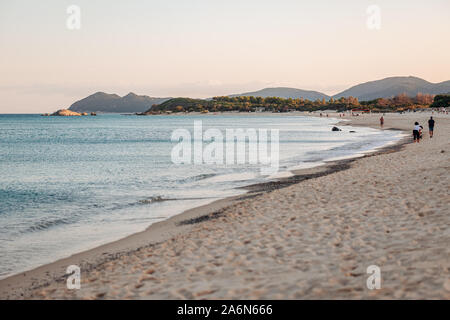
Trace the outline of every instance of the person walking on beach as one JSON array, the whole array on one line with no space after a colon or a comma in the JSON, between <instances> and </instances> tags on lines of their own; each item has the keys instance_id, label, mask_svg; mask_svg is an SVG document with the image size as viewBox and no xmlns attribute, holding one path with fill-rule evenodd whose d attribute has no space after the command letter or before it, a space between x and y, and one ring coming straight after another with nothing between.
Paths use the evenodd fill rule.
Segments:
<instances>
[{"instance_id":1,"label":"person walking on beach","mask_svg":"<svg viewBox=\"0 0 450 320\"><path fill-rule=\"evenodd\" d=\"M428 121L429 133L431 139L433 137L433 133L434 129L435 121L432 116L431 116L429 120Z\"/></svg>"},{"instance_id":2,"label":"person walking on beach","mask_svg":"<svg viewBox=\"0 0 450 320\"><path fill-rule=\"evenodd\" d=\"M380 126L383 127L384 123L384 118L382 115L380 118Z\"/></svg>"},{"instance_id":3,"label":"person walking on beach","mask_svg":"<svg viewBox=\"0 0 450 320\"><path fill-rule=\"evenodd\" d=\"M415 142L419 143L420 141L420 132L421 128L418 122L415 122L413 132L414 143Z\"/></svg>"}]
</instances>

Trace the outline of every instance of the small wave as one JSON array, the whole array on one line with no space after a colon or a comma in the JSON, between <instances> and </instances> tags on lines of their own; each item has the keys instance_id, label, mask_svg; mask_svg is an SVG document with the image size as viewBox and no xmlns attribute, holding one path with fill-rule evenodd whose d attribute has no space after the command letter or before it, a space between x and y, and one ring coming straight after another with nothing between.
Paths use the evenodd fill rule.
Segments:
<instances>
[{"instance_id":1,"label":"small wave","mask_svg":"<svg viewBox=\"0 0 450 320\"><path fill-rule=\"evenodd\" d=\"M57 226L72 223L71 219L64 218L61 218L57 219L43 221L40 221L24 230L24 233L34 232L41 231Z\"/></svg>"},{"instance_id":2,"label":"small wave","mask_svg":"<svg viewBox=\"0 0 450 320\"><path fill-rule=\"evenodd\" d=\"M211 173L213 174L202 174L190 177L185 178L180 180L177 181L181 183L186 183L198 181L210 178L215 176L217 174Z\"/></svg>"},{"instance_id":3,"label":"small wave","mask_svg":"<svg viewBox=\"0 0 450 320\"><path fill-rule=\"evenodd\" d=\"M139 203L144 204L150 204L159 202L170 201L176 200L177 199L165 198L164 198L160 196L155 196L147 199L139 200Z\"/></svg>"},{"instance_id":4,"label":"small wave","mask_svg":"<svg viewBox=\"0 0 450 320\"><path fill-rule=\"evenodd\" d=\"M217 175L213 177L207 179L206 181L210 183L211 182L217 183L218 182L224 182L243 181L250 180L258 178L258 174L257 173L249 172L244 172L240 173L233 173L221 175Z\"/></svg>"},{"instance_id":5,"label":"small wave","mask_svg":"<svg viewBox=\"0 0 450 320\"><path fill-rule=\"evenodd\" d=\"M211 199L215 199L219 198L214 196L204 197L192 197L172 198L165 198L158 196L154 196L156 197L151 197L147 199L139 200L138 204L151 204L160 202L171 201L186 201L197 200Z\"/></svg>"}]
</instances>

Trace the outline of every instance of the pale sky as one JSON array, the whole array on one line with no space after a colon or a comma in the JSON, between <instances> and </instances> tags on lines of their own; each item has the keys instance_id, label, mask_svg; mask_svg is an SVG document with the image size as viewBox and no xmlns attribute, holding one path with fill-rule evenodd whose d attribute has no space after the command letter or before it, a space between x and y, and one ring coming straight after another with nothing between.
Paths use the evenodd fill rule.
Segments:
<instances>
[{"instance_id":1,"label":"pale sky","mask_svg":"<svg viewBox=\"0 0 450 320\"><path fill-rule=\"evenodd\" d=\"M339 1L268 0L130 0L126 1L100 0L0 0L0 113L41 113L69 107L73 102L95 92L100 91L122 95L132 92L160 97L173 96L206 97L258 90L265 87L284 86L320 91L331 95L358 83L394 76L416 76L432 82L450 81L450 0L343 0ZM81 10L81 29L69 30L65 24L70 14L66 12L68 5L77 5ZM380 30L370 30L367 25L369 15L366 11L370 5L378 5L381 10Z\"/></svg>"}]
</instances>

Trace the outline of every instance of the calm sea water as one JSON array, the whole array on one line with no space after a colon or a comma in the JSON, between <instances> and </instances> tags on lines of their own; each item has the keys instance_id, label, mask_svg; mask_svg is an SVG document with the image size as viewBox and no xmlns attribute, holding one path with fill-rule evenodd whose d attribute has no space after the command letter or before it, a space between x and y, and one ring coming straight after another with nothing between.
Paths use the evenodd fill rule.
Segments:
<instances>
[{"instance_id":1,"label":"calm sea water","mask_svg":"<svg viewBox=\"0 0 450 320\"><path fill-rule=\"evenodd\" d=\"M280 176L289 175L289 169L314 166L332 158L353 156L399 139L398 133L367 128L346 128L341 132L331 132L331 126L338 121L330 118L314 118L285 115L261 115L148 116L100 115L96 117L42 117L38 115L0 115L0 277L11 275L123 237L135 232L142 231L152 223L166 219L187 209L211 202L217 199L244 192L236 187L268 180L276 176L261 176L259 166L241 165L174 165L171 160L171 151L174 145L170 140L172 131L178 128L186 128L192 132L194 120L202 120L204 129L217 128L225 132L226 128L280 129ZM169 201L157 201L159 197Z\"/></svg>"}]
</instances>

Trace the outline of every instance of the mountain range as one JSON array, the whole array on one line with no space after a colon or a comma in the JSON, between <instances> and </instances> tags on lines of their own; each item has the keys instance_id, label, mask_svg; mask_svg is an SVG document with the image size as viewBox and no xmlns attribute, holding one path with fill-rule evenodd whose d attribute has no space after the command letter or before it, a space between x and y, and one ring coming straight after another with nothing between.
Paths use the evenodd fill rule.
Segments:
<instances>
[{"instance_id":1,"label":"mountain range","mask_svg":"<svg viewBox=\"0 0 450 320\"><path fill-rule=\"evenodd\" d=\"M309 91L291 88L282 87L274 88L266 88L258 91L232 95L230 97L239 96L252 96L267 97L271 96L283 98L302 98L310 100L322 99L324 98L327 100L331 98L336 99L343 97L347 97L351 96L356 98L360 101L368 101L379 98L390 98L399 94L405 94L411 97L415 96L419 93L428 94L441 94L450 93L450 81L443 82L434 84L420 78L411 76L407 77L391 77L380 80L372 81L356 85L335 95L331 96L315 91Z\"/></svg>"},{"instance_id":2,"label":"mountain range","mask_svg":"<svg viewBox=\"0 0 450 320\"><path fill-rule=\"evenodd\" d=\"M230 97L247 96L262 97L264 98L269 97L292 98L294 99L304 97L302 98L310 100L325 99L329 100L330 96L327 95L320 92L299 89L286 87L278 87L274 88L266 88L258 91L239 94L230 95Z\"/></svg>"},{"instance_id":3,"label":"mountain range","mask_svg":"<svg viewBox=\"0 0 450 320\"><path fill-rule=\"evenodd\" d=\"M344 91L333 96L333 98L347 97L352 96L357 98L361 101L367 101L379 98L390 98L399 94L405 94L411 97L415 96L419 93L426 94L444 94L450 92L450 81L443 82L434 84L420 78L410 76L408 77L391 77L380 80L363 83L352 87Z\"/></svg>"},{"instance_id":4,"label":"mountain range","mask_svg":"<svg viewBox=\"0 0 450 320\"><path fill-rule=\"evenodd\" d=\"M125 96L121 97L116 94L109 94L102 92L98 92L74 103L70 106L69 110L77 112L93 112L116 113L129 113L142 112L147 110L155 104L160 104L172 98L161 98L151 97L144 95L137 95L131 92Z\"/></svg>"},{"instance_id":5,"label":"mountain range","mask_svg":"<svg viewBox=\"0 0 450 320\"><path fill-rule=\"evenodd\" d=\"M420 78L410 76L408 77L391 77L379 80L359 84L332 96L319 92L285 87L267 88L257 91L230 95L230 97L243 96L268 97L293 98L302 98L310 100L324 99L328 100L331 98L337 99L341 97L347 97L351 96L356 98L360 101L366 101L381 98L390 98L399 94L405 94L412 97L419 93L428 94L445 94L450 93L450 80L439 83L432 83ZM116 94L110 94L98 92L72 104L69 109L76 112L101 112L130 113L143 112L149 109L153 105L160 104L172 98L158 98L130 93L122 98Z\"/></svg>"}]
</instances>

